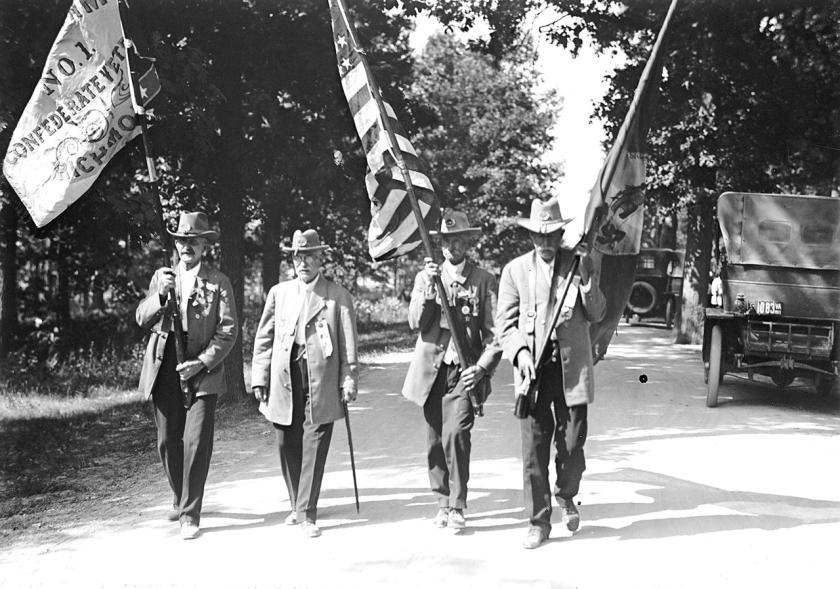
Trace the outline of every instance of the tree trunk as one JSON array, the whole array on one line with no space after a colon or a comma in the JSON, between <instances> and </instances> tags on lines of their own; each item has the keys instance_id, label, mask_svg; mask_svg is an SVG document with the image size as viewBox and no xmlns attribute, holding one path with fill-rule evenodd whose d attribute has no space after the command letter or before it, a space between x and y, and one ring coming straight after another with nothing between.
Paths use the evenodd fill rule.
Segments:
<instances>
[{"instance_id":1,"label":"tree trunk","mask_svg":"<svg viewBox=\"0 0 840 589\"><path fill-rule=\"evenodd\" d=\"M708 189L699 189L696 203L687 213L687 237L684 272L682 299L676 323L677 328L676 343L702 343L704 316L704 310L707 303L711 252L714 235L714 205L716 201L716 192Z\"/></svg>"},{"instance_id":2,"label":"tree trunk","mask_svg":"<svg viewBox=\"0 0 840 589\"><path fill-rule=\"evenodd\" d=\"M279 282L280 274L279 270L281 260L280 249L282 224L281 197L269 198L265 204L265 216L263 228L262 263L262 287L263 293L267 293L270 288Z\"/></svg>"},{"instance_id":3,"label":"tree trunk","mask_svg":"<svg viewBox=\"0 0 840 589\"><path fill-rule=\"evenodd\" d=\"M217 167L216 200L219 206L220 219L221 269L231 281L240 325L240 332L235 345L225 360L228 399L240 400L246 397L243 367L242 326L244 319L244 268L245 222L244 201L245 197L241 175L241 155L245 149L242 136L242 117L243 91L241 78L242 62L241 42L243 38L241 22L235 9L230 13L236 15L226 25L226 30L220 38L217 65L217 80L225 99L218 106L218 118L221 131L218 144L219 161Z\"/></svg>"},{"instance_id":4,"label":"tree trunk","mask_svg":"<svg viewBox=\"0 0 840 589\"><path fill-rule=\"evenodd\" d=\"M59 242L57 250L58 254L57 267L57 286L56 309L57 318L59 327L63 330L69 328L70 318L70 274L67 256L63 242Z\"/></svg>"},{"instance_id":5,"label":"tree trunk","mask_svg":"<svg viewBox=\"0 0 840 589\"><path fill-rule=\"evenodd\" d=\"M16 247L18 224L17 211L13 203L0 198L0 359L5 358L13 347L18 330L17 303L17 270Z\"/></svg>"}]
</instances>

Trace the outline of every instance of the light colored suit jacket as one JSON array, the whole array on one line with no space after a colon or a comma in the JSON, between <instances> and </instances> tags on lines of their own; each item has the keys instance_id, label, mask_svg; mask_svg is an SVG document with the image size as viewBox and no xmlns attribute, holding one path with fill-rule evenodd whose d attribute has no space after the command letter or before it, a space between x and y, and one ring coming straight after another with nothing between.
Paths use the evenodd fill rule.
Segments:
<instances>
[{"instance_id":1,"label":"light colored suit jacket","mask_svg":"<svg viewBox=\"0 0 840 589\"><path fill-rule=\"evenodd\" d=\"M310 410L306 417L307 422L315 424L329 423L344 417L343 388L356 388L358 379L356 318L352 295L344 288L321 275L314 287L306 320L305 335L309 382ZM269 291L255 338L251 371L251 387L266 386L269 393L268 403L261 403L260 410L268 420L281 425L291 425L292 415L291 353L303 301L297 280L289 280L276 285Z\"/></svg>"},{"instance_id":2,"label":"light colored suit jacket","mask_svg":"<svg viewBox=\"0 0 840 589\"><path fill-rule=\"evenodd\" d=\"M436 300L426 300L425 295L429 282L425 272L421 271L417 274L411 296L408 321L411 328L420 330L412 359L402 389L402 395L420 406L424 405L441 365L451 337L451 330L441 327L442 309ZM476 363L488 373L480 384L484 399L490 392L490 377L501 358L501 349L494 345L493 322L497 297L497 286L495 278L488 272L475 266L468 261L464 266L463 275L450 277L444 273L441 277L448 289L450 282L457 282L463 291L474 292L476 301L472 302L460 302L455 309L464 318L467 336L467 345L473 358L478 358ZM463 305L469 308L469 314L462 313Z\"/></svg>"},{"instance_id":3,"label":"light colored suit jacket","mask_svg":"<svg viewBox=\"0 0 840 589\"><path fill-rule=\"evenodd\" d=\"M513 259L503 270L500 284L498 310L496 316L496 329L505 357L514 364L518 352L523 348L529 348L536 363L536 349L545 336L546 325L551 319L551 311L548 307L550 288L542 270L537 267L536 252L532 251ZM560 323L556 330L563 372L564 390L567 405L571 406L589 403L594 400L594 372L589 331L589 323L602 320L606 310L605 299L599 286L597 276L593 275L588 285L581 287L570 318ZM532 279L532 273L536 273L536 312L533 337L529 336L528 313L535 308L529 292ZM563 294L568 266L563 266L556 280L556 298ZM517 388L521 385L519 371L514 368L514 381Z\"/></svg>"},{"instance_id":4,"label":"light colored suit jacket","mask_svg":"<svg viewBox=\"0 0 840 589\"><path fill-rule=\"evenodd\" d=\"M232 348L238 336L238 325L231 283L226 276L202 263L192 291L188 295L186 359L199 359L206 367L189 381L196 389L196 396L225 393L226 388L225 373L223 361ZM174 337L172 315L160 301L157 279L153 275L147 295L140 303L136 311L136 321L142 328L152 330L146 349L138 387L145 393L150 396L162 362L166 342L171 333ZM180 291L180 264L176 270L176 293L179 301L183 295Z\"/></svg>"}]
</instances>

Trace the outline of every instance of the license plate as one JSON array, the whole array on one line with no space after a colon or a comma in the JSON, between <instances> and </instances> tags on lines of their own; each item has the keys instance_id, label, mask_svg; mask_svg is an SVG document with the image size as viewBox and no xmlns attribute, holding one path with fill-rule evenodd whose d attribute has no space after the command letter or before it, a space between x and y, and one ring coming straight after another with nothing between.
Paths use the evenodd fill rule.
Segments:
<instances>
[{"instance_id":1,"label":"license plate","mask_svg":"<svg viewBox=\"0 0 840 589\"><path fill-rule=\"evenodd\" d=\"M774 301L757 301L755 304L755 310L758 315L782 315L782 303Z\"/></svg>"}]
</instances>

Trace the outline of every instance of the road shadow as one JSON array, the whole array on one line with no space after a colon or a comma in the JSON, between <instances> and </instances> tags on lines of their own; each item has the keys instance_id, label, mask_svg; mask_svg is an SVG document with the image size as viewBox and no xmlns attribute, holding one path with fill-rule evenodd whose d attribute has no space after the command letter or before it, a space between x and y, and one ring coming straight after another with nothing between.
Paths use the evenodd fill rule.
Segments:
<instances>
[{"instance_id":1,"label":"road shadow","mask_svg":"<svg viewBox=\"0 0 840 589\"><path fill-rule=\"evenodd\" d=\"M356 513L353 497L347 495L347 489L322 490L318 512L318 523L326 529L343 529L395 523L412 520L428 520L429 527L437 511L437 503L428 488L418 488L393 487L389 488L360 488L360 512ZM528 525L523 506L521 489L502 489L472 488L465 513L468 529L462 534L469 535L510 528L519 528ZM204 512L202 517L241 521L244 523L229 523L203 528L202 533L215 533L224 531L253 529L282 524L289 510L270 511L262 513L217 509Z\"/></svg>"},{"instance_id":2,"label":"road shadow","mask_svg":"<svg viewBox=\"0 0 840 589\"><path fill-rule=\"evenodd\" d=\"M769 531L807 525L840 522L840 502L772 494L727 490L661 474L637 469L620 469L607 473L595 474L587 478L591 481L616 482L640 484L650 488L635 491L637 495L649 500L645 502L592 504L582 508L583 525L576 537L593 539L613 537L623 540L664 538L727 531L757 529ZM598 519L635 518L629 525L617 528L597 524ZM707 515L686 513L703 507L729 510L736 513Z\"/></svg>"}]
</instances>

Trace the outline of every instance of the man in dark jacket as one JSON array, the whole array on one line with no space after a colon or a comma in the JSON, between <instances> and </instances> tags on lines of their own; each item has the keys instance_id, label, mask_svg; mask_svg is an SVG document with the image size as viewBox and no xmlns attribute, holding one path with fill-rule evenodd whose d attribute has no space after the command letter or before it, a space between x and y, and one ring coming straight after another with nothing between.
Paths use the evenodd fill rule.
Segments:
<instances>
[{"instance_id":1,"label":"man in dark jacket","mask_svg":"<svg viewBox=\"0 0 840 589\"><path fill-rule=\"evenodd\" d=\"M424 269L416 277L409 308L409 323L412 328L421 330L402 390L404 396L422 407L427 425L427 460L431 489L438 501L438 511L433 523L438 527L449 527L457 532L464 528L471 445L471 431L478 406L489 393L491 375L501 357L501 350L494 346L493 325L497 293L496 280L490 273L477 267L465 258L472 239L481 229L470 227L466 214L458 211L449 211L444 215L440 232L429 232L440 237L445 259L441 267L427 259ZM451 305L466 327L466 354L478 359L474 366L469 366L459 357L440 305L442 298ZM446 293L438 294L434 280L437 275L441 276Z\"/></svg>"},{"instance_id":2,"label":"man in dark jacket","mask_svg":"<svg viewBox=\"0 0 840 589\"><path fill-rule=\"evenodd\" d=\"M136 312L137 323L143 328L151 330L140 378L140 387L154 402L159 454L173 494L173 509L168 518L180 521L183 539L194 539L199 533L200 515L213 444L214 416L217 396L225 392L225 374L223 361L234 345L239 330L231 284L226 276L202 263L202 256L210 242L217 238L217 232L210 230L207 216L203 212L181 213L177 231L168 233L174 236L179 260L176 270L164 267L157 270L152 278L147 295L140 303ZM176 361L174 321L180 321L184 331L185 357L181 365ZM185 409L180 380L186 380L195 398ZM171 292L175 293L177 312L176 317L166 302Z\"/></svg>"}]
</instances>

